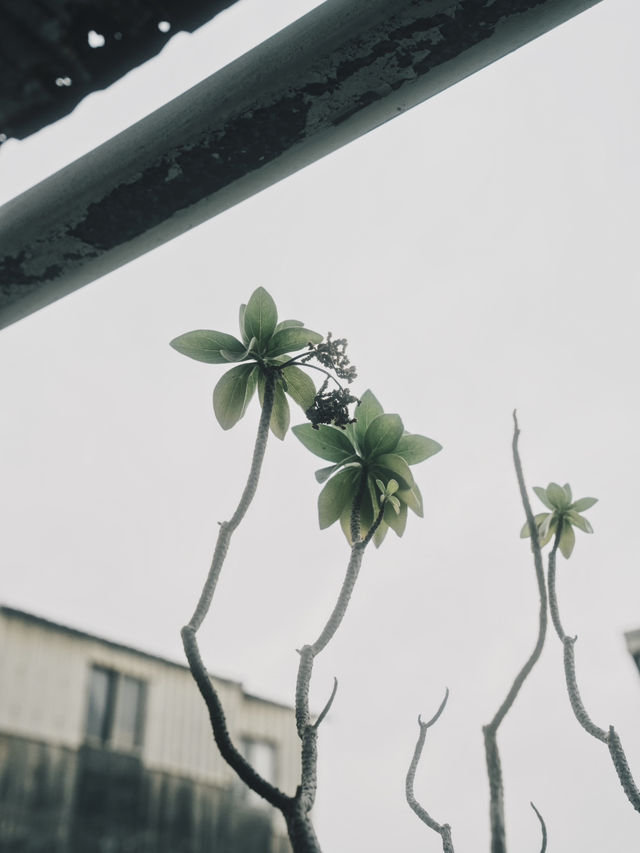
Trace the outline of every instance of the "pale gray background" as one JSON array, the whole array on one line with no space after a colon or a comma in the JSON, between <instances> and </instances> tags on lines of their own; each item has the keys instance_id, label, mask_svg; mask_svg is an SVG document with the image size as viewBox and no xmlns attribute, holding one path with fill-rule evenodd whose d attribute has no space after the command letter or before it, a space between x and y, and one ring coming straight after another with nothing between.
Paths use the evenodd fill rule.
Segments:
<instances>
[{"instance_id":1,"label":"pale gray background","mask_svg":"<svg viewBox=\"0 0 640 853\"><path fill-rule=\"evenodd\" d=\"M638 499L638 244L640 59L637 48L640 8L634 0L606 0L597 7L376 131L175 241L0 333L2 601L171 658L182 659L178 629L189 617L209 562L218 520L228 518L239 494L257 421L256 404L235 431L223 433L214 420L209 396L222 368L191 362L168 348L170 338L197 327L235 331L238 304L260 283L272 293L282 314L346 337L361 374L355 390L373 389L387 410L400 412L408 429L439 439L445 451L415 470L425 497L425 521L412 516L402 541L391 534L380 551L368 553L347 623L316 665L312 702L321 708L336 674L341 684L331 716L322 728L317 827L325 851L438 851L441 840L418 822L403 801L404 776L416 737L418 711L431 716L448 684L452 695L445 715L429 736L416 791L437 819L451 822L458 850L488 850L488 798L481 733L535 641L537 597L529 546L517 537L523 518L510 456L511 410L518 406L528 484L570 481L577 496L594 495L601 501L587 513L596 531L592 538L580 533L572 560L559 559L559 590L566 629L579 635L577 662L585 702L600 726L615 722L640 777L640 678L624 645L623 632L640 626ZM339 529L317 530L313 469L322 465L291 437L271 442L257 499L234 543L200 644L210 669L268 697L292 702L298 647L316 636L337 592L348 555ZM542 659L501 730L509 839L514 850L539 851L539 828L528 803L532 798L548 821L551 851L632 853L640 844L640 820L621 793L605 748L577 728L564 694L560 644L551 633ZM192 36L178 35L161 55L104 92L91 96L67 119L21 143L9 142L0 151L1 200L8 199L165 102L315 5L292 0L273 9L245 0Z\"/></svg>"}]
</instances>

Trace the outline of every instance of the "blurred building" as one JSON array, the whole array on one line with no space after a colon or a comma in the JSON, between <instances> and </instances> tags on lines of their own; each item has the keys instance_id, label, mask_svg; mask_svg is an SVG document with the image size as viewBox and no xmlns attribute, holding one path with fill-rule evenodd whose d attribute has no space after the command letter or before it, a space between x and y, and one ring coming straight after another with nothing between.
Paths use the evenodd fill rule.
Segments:
<instances>
[{"instance_id":1,"label":"blurred building","mask_svg":"<svg viewBox=\"0 0 640 853\"><path fill-rule=\"evenodd\" d=\"M634 659L639 671L640 671L640 628L632 631L625 633L625 637L628 650Z\"/></svg>"},{"instance_id":2,"label":"blurred building","mask_svg":"<svg viewBox=\"0 0 640 853\"><path fill-rule=\"evenodd\" d=\"M186 666L7 607L0 607L0 850L24 853L210 853L283 853L290 850L282 817L239 782L216 750L205 705ZM291 708L248 695L239 683L213 678L226 710L230 733L260 773L283 790L293 793L299 777L298 742Z\"/></svg>"}]
</instances>

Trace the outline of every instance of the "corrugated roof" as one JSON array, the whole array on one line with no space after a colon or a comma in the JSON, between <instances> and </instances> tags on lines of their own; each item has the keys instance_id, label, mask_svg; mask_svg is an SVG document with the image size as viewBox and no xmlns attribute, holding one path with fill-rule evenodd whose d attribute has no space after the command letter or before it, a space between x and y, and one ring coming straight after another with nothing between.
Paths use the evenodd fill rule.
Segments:
<instances>
[{"instance_id":1,"label":"corrugated roof","mask_svg":"<svg viewBox=\"0 0 640 853\"><path fill-rule=\"evenodd\" d=\"M237 0L0 0L0 143L9 138L22 139L68 114L88 94L107 87L131 70L156 55L171 37L180 31L194 31Z\"/></svg>"},{"instance_id":2,"label":"corrugated roof","mask_svg":"<svg viewBox=\"0 0 640 853\"><path fill-rule=\"evenodd\" d=\"M188 665L165 657L95 635L45 618L32 613L4 605L0 605L0 613L10 618L17 619L24 622L29 622L53 630L72 635L81 639L95 641L116 649L183 670L189 670ZM212 674L216 681L236 686L240 689L245 699L260 702L290 710L292 710L292 706L287 704L264 698L245 691L242 683L237 681Z\"/></svg>"}]
</instances>

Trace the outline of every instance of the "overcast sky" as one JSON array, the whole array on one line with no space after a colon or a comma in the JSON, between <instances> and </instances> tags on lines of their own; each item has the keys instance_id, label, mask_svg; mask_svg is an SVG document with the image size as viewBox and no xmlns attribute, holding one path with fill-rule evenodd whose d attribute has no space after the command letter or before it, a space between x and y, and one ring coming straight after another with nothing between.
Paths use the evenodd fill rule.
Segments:
<instances>
[{"instance_id":1,"label":"overcast sky","mask_svg":"<svg viewBox=\"0 0 640 853\"><path fill-rule=\"evenodd\" d=\"M529 545L518 538L523 518L510 453L513 408L518 407L523 461L529 486L570 481L576 495L600 498L588 514L596 534L579 534L571 561L559 560L559 594L566 630L578 634L577 665L584 701L599 726L615 723L640 778L640 677L625 647L624 632L640 626L640 535L637 485L640 463L638 231L640 104L639 5L633 0L606 0L591 10L397 119L174 241L0 333L2 597L4 603L181 661L180 627L190 616L207 569L219 520L230 517L242 488L259 414L255 403L235 430L223 433L212 416L211 390L223 370L186 359L169 348L169 339L197 327L236 332L237 307L260 284L274 296L282 318L297 317L314 329L347 337L359 374L355 393L371 388L388 411L400 413L407 429L438 439L445 450L414 470L425 499L425 518L410 517L403 540L390 533L379 552L368 552L345 625L315 665L311 702L321 708L336 674L341 685L330 717L321 728L317 827L324 851L439 851L441 839L420 824L404 802L404 778L417 733L416 715L431 716L449 686L450 706L429 736L415 791L437 820L451 823L457 851L488 850L488 794L481 734L536 640L538 602ZM336 597L349 554L340 530L317 530L315 469L323 464L291 437L270 441L258 496L232 546L200 645L209 668L266 697L292 703L298 646L315 639ZM505 776L508 838L514 851L539 851L539 828L528 802L533 799L547 821L552 851L633 853L640 843L640 822L619 787L605 747L578 728L565 697L559 640L551 632L542 658L499 733ZM6 200L127 126L317 4L291 1L269 6L244 0L193 35L180 34L154 59L105 92L89 96L68 119L0 151L0 200Z\"/></svg>"}]
</instances>

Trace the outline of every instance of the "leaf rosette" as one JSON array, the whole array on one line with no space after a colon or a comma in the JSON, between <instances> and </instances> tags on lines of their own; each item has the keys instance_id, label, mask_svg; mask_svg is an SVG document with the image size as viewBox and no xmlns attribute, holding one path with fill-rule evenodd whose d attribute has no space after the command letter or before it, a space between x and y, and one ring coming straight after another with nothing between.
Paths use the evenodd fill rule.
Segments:
<instances>
[{"instance_id":1,"label":"leaf rosette","mask_svg":"<svg viewBox=\"0 0 640 853\"><path fill-rule=\"evenodd\" d=\"M269 371L276 371L273 409L270 424L271 431L280 439L284 439L290 422L290 412L287 395L305 411L312 406L316 395L315 386L309 375L294 364L287 365L292 355L324 340L322 335L306 328L302 322L297 320L279 321L275 301L263 287L259 287L252 294L247 304L240 305L239 315L240 338L215 330L196 330L180 335L171 341L171 346L179 352L197 361L213 364L236 364L220 378L213 391L213 408L217 419L223 429L229 430L243 417L257 389L260 403L263 403L266 376Z\"/></svg>"},{"instance_id":2,"label":"leaf rosette","mask_svg":"<svg viewBox=\"0 0 640 853\"><path fill-rule=\"evenodd\" d=\"M538 532L540 547L544 547L553 537L557 536L558 546L565 559L569 559L575 545L575 527L589 534L593 533L593 528L587 519L580 514L591 507L597 502L597 498L587 497L573 501L572 492L569 484L561 486L553 482L546 487L534 487L534 491L541 501L550 511L534 515L534 519ZM521 538L530 537L531 533L528 521L523 527L520 534Z\"/></svg>"},{"instance_id":3,"label":"leaf rosette","mask_svg":"<svg viewBox=\"0 0 640 853\"><path fill-rule=\"evenodd\" d=\"M439 443L425 436L407 433L399 414L385 414L381 405L371 391L367 389L354 413L356 421L343 429L332 425L322 424L315 429L310 423L293 426L292 431L308 450L333 464L315 472L317 482L325 484L318 498L319 526L323 530L339 520L347 540L351 543L350 521L353 506L360 492L360 512L361 534L364 538L382 510L382 519L373 537L376 548L381 544L390 528L400 537L406 528L408 508L422 518L423 512L422 496L409 466L422 462L442 449Z\"/></svg>"}]
</instances>

